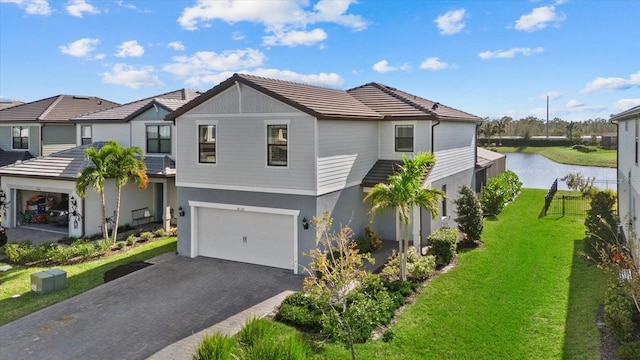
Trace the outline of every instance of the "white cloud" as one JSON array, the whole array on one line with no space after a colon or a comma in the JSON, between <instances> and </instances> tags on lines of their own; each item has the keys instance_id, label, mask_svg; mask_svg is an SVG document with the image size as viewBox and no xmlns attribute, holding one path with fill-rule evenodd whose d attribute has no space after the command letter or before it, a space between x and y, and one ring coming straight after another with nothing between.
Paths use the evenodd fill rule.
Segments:
<instances>
[{"instance_id":1,"label":"white cloud","mask_svg":"<svg viewBox=\"0 0 640 360\"><path fill-rule=\"evenodd\" d=\"M435 71L444 69L450 66L448 63L440 61L438 57L429 57L421 63L420 68Z\"/></svg>"},{"instance_id":2,"label":"white cloud","mask_svg":"<svg viewBox=\"0 0 640 360\"><path fill-rule=\"evenodd\" d=\"M127 4L122 0L117 0L116 3L118 6L134 10L138 9L137 8L135 5L131 4Z\"/></svg>"},{"instance_id":3,"label":"white cloud","mask_svg":"<svg viewBox=\"0 0 640 360\"><path fill-rule=\"evenodd\" d=\"M614 107L618 110L623 111L627 110L633 107L638 106L640 105L640 98L631 98L629 99L621 99L617 101Z\"/></svg>"},{"instance_id":4,"label":"white cloud","mask_svg":"<svg viewBox=\"0 0 640 360\"><path fill-rule=\"evenodd\" d=\"M298 45L311 45L325 40L329 36L321 29L315 29L311 31L299 31L295 30L287 32L279 31L274 31L274 35L263 36L263 44L270 46L283 45L292 47Z\"/></svg>"},{"instance_id":5,"label":"white cloud","mask_svg":"<svg viewBox=\"0 0 640 360\"><path fill-rule=\"evenodd\" d=\"M380 73L384 73L401 70L402 71L407 71L411 68L409 64L404 64L396 66L393 66L389 65L388 61L384 60L381 60L373 65L372 67L375 71Z\"/></svg>"},{"instance_id":6,"label":"white cloud","mask_svg":"<svg viewBox=\"0 0 640 360\"><path fill-rule=\"evenodd\" d=\"M441 35L450 35L455 34L461 31L466 25L464 21L465 15L465 9L458 9L449 11L443 15L440 16L434 20L439 30Z\"/></svg>"},{"instance_id":7,"label":"white cloud","mask_svg":"<svg viewBox=\"0 0 640 360\"><path fill-rule=\"evenodd\" d=\"M566 19L566 16L562 13L557 13L554 6L544 6L533 9L530 14L523 15L515 22L515 29L523 31L530 32L544 29L551 23L558 24Z\"/></svg>"},{"instance_id":8,"label":"white cloud","mask_svg":"<svg viewBox=\"0 0 640 360\"><path fill-rule=\"evenodd\" d=\"M142 66L137 68L133 66L121 63L118 63L113 66L111 70L100 74L104 83L119 85L122 85L136 89L142 87L159 87L164 85L164 83L158 79L158 77L152 74L154 70L153 66Z\"/></svg>"},{"instance_id":9,"label":"white cloud","mask_svg":"<svg viewBox=\"0 0 640 360\"><path fill-rule=\"evenodd\" d=\"M184 51L185 49L185 47L182 42L178 41L175 41L170 43L166 46L174 50L179 51Z\"/></svg>"},{"instance_id":10,"label":"white cloud","mask_svg":"<svg viewBox=\"0 0 640 360\"><path fill-rule=\"evenodd\" d=\"M546 100L546 99L548 95L550 101L555 100L561 98L562 96L561 92L556 90L555 90L544 93L540 96L540 99Z\"/></svg>"},{"instance_id":11,"label":"white cloud","mask_svg":"<svg viewBox=\"0 0 640 360\"><path fill-rule=\"evenodd\" d=\"M271 78L314 85L320 86L333 87L335 88L343 85L344 81L337 73L325 73L323 72L315 74L301 74L288 70L268 69L260 68L245 73Z\"/></svg>"},{"instance_id":12,"label":"white cloud","mask_svg":"<svg viewBox=\"0 0 640 360\"><path fill-rule=\"evenodd\" d=\"M232 40L239 41L239 40L243 40L246 36L245 34L239 31L234 31L232 34Z\"/></svg>"},{"instance_id":13,"label":"white cloud","mask_svg":"<svg viewBox=\"0 0 640 360\"><path fill-rule=\"evenodd\" d=\"M368 22L358 15L346 14L347 10L354 0L321 0L316 3L312 10L305 10L310 4L306 1L267 1L257 0L235 1L214 1L198 0L194 6L185 8L177 21L187 31L210 26L209 22L219 20L231 24L243 21L258 23L263 25L267 34L263 39L267 45L283 45L287 46L306 45L326 39L327 35L322 29L307 31L307 26L318 23L335 23L359 31L364 29L368 26Z\"/></svg>"},{"instance_id":14,"label":"white cloud","mask_svg":"<svg viewBox=\"0 0 640 360\"><path fill-rule=\"evenodd\" d=\"M49 5L48 0L0 0L0 3L14 3L22 9L29 15L51 15L52 11Z\"/></svg>"},{"instance_id":15,"label":"white cloud","mask_svg":"<svg viewBox=\"0 0 640 360\"><path fill-rule=\"evenodd\" d=\"M478 54L479 57L483 59L502 58L512 58L519 54L526 56L530 56L536 53L540 53L544 51L544 47L537 47L533 49L528 47L522 48L513 48L505 51L501 50L491 51L485 51Z\"/></svg>"},{"instance_id":16,"label":"white cloud","mask_svg":"<svg viewBox=\"0 0 640 360\"><path fill-rule=\"evenodd\" d=\"M99 39L84 38L75 41L66 45L59 46L60 50L65 54L76 57L89 57L96 48L100 43Z\"/></svg>"},{"instance_id":17,"label":"white cloud","mask_svg":"<svg viewBox=\"0 0 640 360\"><path fill-rule=\"evenodd\" d=\"M82 18L84 13L92 15L100 13L98 9L92 5L86 2L86 0L69 0L65 8L70 15Z\"/></svg>"},{"instance_id":18,"label":"white cloud","mask_svg":"<svg viewBox=\"0 0 640 360\"><path fill-rule=\"evenodd\" d=\"M588 83L584 89L580 90L580 94L588 94L593 92L602 90L607 91L623 90L631 88L640 86L640 71L630 75L628 79L616 77L610 77L606 78L602 77L598 77L594 80Z\"/></svg>"},{"instance_id":19,"label":"white cloud","mask_svg":"<svg viewBox=\"0 0 640 360\"><path fill-rule=\"evenodd\" d=\"M136 40L133 40L124 42L118 47L118 52L114 55L117 57L141 57L144 53L144 48L138 44Z\"/></svg>"},{"instance_id":20,"label":"white cloud","mask_svg":"<svg viewBox=\"0 0 640 360\"><path fill-rule=\"evenodd\" d=\"M573 108L578 108L586 106L584 104L584 103L578 100L574 99L572 99L567 102L565 106L570 109Z\"/></svg>"}]
</instances>

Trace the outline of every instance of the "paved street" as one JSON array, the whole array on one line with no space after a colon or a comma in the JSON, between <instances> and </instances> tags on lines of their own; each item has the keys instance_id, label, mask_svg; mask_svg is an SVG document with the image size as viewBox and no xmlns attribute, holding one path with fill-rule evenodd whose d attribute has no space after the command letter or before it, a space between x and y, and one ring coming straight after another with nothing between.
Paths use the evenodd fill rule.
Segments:
<instances>
[{"instance_id":1,"label":"paved street","mask_svg":"<svg viewBox=\"0 0 640 360\"><path fill-rule=\"evenodd\" d=\"M97 287L87 292L0 327L0 359L145 359L152 356L156 359L190 358L188 351L194 342L185 341L190 336L218 324L223 331L229 326L237 328L245 318L279 303L286 291L301 289L302 277L286 270L202 257L193 259L167 254L155 259L154 265ZM72 276L67 282L74 281Z\"/></svg>"}]
</instances>

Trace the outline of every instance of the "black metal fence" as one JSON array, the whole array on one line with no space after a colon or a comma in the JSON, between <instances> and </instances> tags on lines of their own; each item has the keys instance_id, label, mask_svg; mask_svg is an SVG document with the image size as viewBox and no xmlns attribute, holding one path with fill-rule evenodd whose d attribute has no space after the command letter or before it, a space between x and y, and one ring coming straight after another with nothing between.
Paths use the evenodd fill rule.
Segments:
<instances>
[{"instance_id":1,"label":"black metal fence","mask_svg":"<svg viewBox=\"0 0 640 360\"><path fill-rule=\"evenodd\" d=\"M569 196L564 195L560 196L555 196L552 200L546 212L546 215L586 215L591 206L591 198L582 196Z\"/></svg>"}]
</instances>

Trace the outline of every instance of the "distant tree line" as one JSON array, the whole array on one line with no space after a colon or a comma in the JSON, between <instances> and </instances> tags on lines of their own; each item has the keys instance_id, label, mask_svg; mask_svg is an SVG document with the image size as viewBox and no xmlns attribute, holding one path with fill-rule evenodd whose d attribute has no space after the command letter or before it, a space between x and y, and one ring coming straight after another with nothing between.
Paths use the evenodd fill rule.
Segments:
<instances>
[{"instance_id":1,"label":"distant tree line","mask_svg":"<svg viewBox=\"0 0 640 360\"><path fill-rule=\"evenodd\" d=\"M485 118L485 122L479 127L478 132L479 137L499 143L503 137L518 137L526 139L536 136L563 136L570 140L574 143L578 143L580 138L584 136L599 136L610 133L616 133L616 126L612 124L607 120L602 118L590 119L583 121L569 121L563 120L557 117L549 120L548 125L546 120L531 116L515 120L511 117L505 116L499 119L493 119Z\"/></svg>"}]
</instances>

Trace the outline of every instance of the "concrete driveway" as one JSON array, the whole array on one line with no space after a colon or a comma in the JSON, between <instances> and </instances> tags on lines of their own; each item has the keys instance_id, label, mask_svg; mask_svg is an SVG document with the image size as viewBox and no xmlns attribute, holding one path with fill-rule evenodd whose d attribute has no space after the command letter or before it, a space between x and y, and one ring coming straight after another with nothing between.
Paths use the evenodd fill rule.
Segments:
<instances>
[{"instance_id":1,"label":"concrete driveway","mask_svg":"<svg viewBox=\"0 0 640 360\"><path fill-rule=\"evenodd\" d=\"M167 254L155 259L153 265L95 288L91 290L0 327L0 359L145 359L151 357L155 359L189 359L193 353L189 351L197 341L185 342L195 333L206 331L216 324L226 324L236 329L262 304L272 307L281 301L284 292L300 290L303 277L286 270L202 257L193 259ZM74 282L73 276L66 281Z\"/></svg>"}]
</instances>

